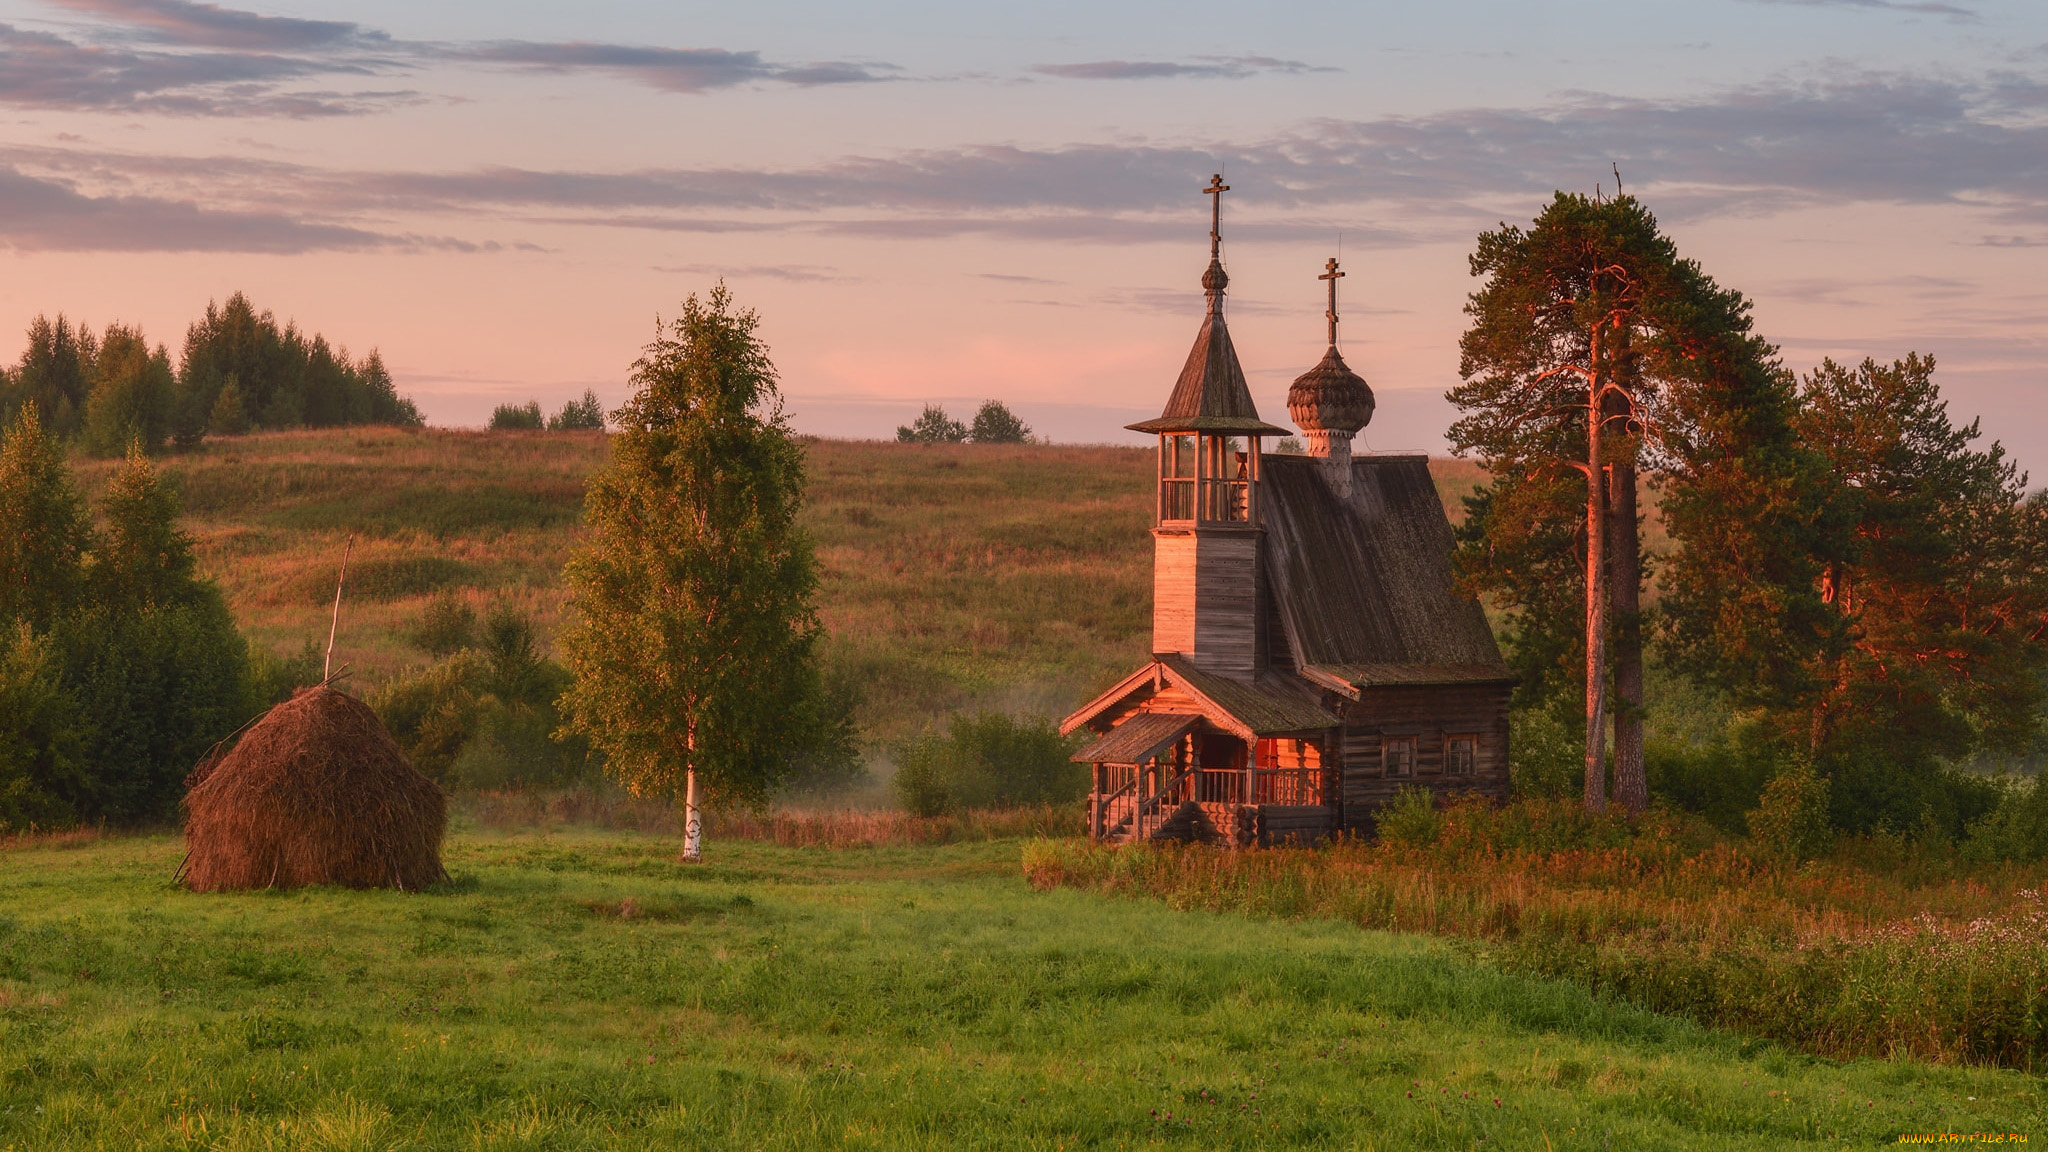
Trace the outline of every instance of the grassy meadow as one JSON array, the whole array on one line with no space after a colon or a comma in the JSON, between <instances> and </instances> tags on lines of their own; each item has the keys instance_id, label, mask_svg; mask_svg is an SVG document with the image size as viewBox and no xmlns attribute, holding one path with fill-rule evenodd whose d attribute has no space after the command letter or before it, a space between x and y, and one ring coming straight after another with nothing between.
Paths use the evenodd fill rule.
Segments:
<instances>
[{"instance_id":1,"label":"grassy meadow","mask_svg":"<svg viewBox=\"0 0 2048 1152\"><path fill-rule=\"evenodd\" d=\"M855 669L869 696L863 725L874 739L894 739L965 706L1059 715L1145 657L1150 635L1152 454L1149 450L1099 446L907 445L807 438L810 479L808 518L823 570L821 606L831 656ZM283 656L325 639L336 571L347 536L357 534L337 656L350 662L360 690L423 658L404 638L431 598L453 592L483 605L507 600L533 615L544 637L551 636L565 596L559 573L579 530L584 478L605 460L606 438L598 433L490 432L362 428L261 434L208 442L202 450L168 458L205 571L220 583L246 633ZM1432 465L1451 507L1480 477L1469 463L1443 460ZM75 460L87 490L97 492L115 463Z\"/></svg>"},{"instance_id":2,"label":"grassy meadow","mask_svg":"<svg viewBox=\"0 0 2048 1152\"><path fill-rule=\"evenodd\" d=\"M833 849L715 838L706 865L679 866L671 836L469 825L450 838L450 883L424 895L338 890L198 896L169 885L182 846L174 837L47 837L0 844L0 1149L1205 1148L1829 1149L1872 1146L1918 1132L2030 1133L2043 1111L2041 1080L2009 1071L1895 1061L1819 1059L1601 999L1565 982L1505 973L1438 941L1317 920L1270 921L1026 885L1017 839Z\"/></svg>"}]
</instances>

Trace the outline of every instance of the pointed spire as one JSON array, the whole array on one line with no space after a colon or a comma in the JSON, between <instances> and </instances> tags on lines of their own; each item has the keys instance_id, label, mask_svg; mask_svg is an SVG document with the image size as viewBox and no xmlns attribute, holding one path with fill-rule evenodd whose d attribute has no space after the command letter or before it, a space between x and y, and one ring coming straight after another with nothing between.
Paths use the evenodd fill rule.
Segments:
<instances>
[{"instance_id":1,"label":"pointed spire","mask_svg":"<svg viewBox=\"0 0 2048 1152\"><path fill-rule=\"evenodd\" d=\"M1201 282L1208 299L1208 310L1188 358L1161 417L1127 426L1136 431L1156 433L1181 432L1212 432L1245 435L1284 435L1285 431L1260 420L1223 317L1222 300L1229 279L1220 262L1220 195L1230 190L1218 173L1202 191L1212 197L1211 260Z\"/></svg>"}]
</instances>

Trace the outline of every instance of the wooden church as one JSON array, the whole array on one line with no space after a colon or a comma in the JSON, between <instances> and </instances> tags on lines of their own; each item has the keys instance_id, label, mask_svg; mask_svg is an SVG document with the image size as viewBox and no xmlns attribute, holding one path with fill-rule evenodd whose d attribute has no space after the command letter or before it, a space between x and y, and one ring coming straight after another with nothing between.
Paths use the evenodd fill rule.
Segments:
<instances>
[{"instance_id":1,"label":"wooden church","mask_svg":"<svg viewBox=\"0 0 2048 1152\"><path fill-rule=\"evenodd\" d=\"M1129 427L1158 437L1153 659L1065 720L1063 733L1086 729L1095 737L1073 759L1093 766L1088 831L1097 840L1197 839L1237 846L1313 840L1342 830L1370 834L1376 811L1405 786L1504 798L1507 792L1509 674L1479 604L1455 590L1450 565L1453 535L1422 454L1352 454L1352 439L1371 419L1375 402L1369 386L1346 365L1337 347L1336 261L1327 266L1329 351L1289 389L1288 408L1307 445L1306 455L1267 453L1262 440L1288 433L1259 418L1225 323L1219 178L1212 181L1211 261L1202 279L1208 310L1162 415Z\"/></svg>"}]
</instances>

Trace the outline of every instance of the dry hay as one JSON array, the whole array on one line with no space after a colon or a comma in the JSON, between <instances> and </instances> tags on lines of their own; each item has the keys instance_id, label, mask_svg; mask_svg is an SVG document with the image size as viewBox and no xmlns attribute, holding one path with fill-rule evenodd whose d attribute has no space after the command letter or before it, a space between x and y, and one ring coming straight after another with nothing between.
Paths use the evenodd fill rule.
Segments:
<instances>
[{"instance_id":1,"label":"dry hay","mask_svg":"<svg viewBox=\"0 0 2048 1152\"><path fill-rule=\"evenodd\" d=\"M438 856L446 825L446 795L411 766L369 706L324 685L304 690L269 712L225 756L201 765L186 796L187 885L199 891L331 884L355 888L386 887L417 890L446 877Z\"/></svg>"}]
</instances>

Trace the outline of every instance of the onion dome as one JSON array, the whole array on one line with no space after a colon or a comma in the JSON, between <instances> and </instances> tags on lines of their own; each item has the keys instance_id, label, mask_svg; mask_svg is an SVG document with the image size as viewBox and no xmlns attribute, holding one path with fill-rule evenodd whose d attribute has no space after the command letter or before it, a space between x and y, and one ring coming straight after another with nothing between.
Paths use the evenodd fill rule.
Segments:
<instances>
[{"instance_id":1,"label":"onion dome","mask_svg":"<svg viewBox=\"0 0 2048 1152\"><path fill-rule=\"evenodd\" d=\"M1287 402L1289 415L1304 432L1331 432L1347 439L1369 424L1375 409L1375 397L1366 381L1349 368L1333 342L1319 362L1290 386Z\"/></svg>"}]
</instances>

